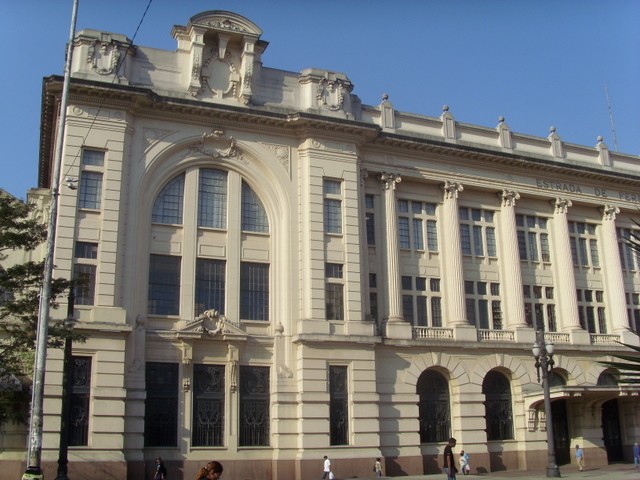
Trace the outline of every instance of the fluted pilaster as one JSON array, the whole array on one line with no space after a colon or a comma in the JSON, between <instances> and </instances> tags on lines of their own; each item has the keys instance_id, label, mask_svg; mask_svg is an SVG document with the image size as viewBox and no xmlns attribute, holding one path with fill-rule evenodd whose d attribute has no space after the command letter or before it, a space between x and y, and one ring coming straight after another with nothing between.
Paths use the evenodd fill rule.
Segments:
<instances>
[{"instance_id":1,"label":"fluted pilaster","mask_svg":"<svg viewBox=\"0 0 640 480\"><path fill-rule=\"evenodd\" d=\"M443 188L444 193L443 208L443 244L444 272L442 276L444 281L446 321L448 326L467 324L465 302L464 282L459 221L458 194L463 191L463 187L460 183L452 181L445 181Z\"/></svg>"},{"instance_id":2,"label":"fluted pilaster","mask_svg":"<svg viewBox=\"0 0 640 480\"><path fill-rule=\"evenodd\" d=\"M615 223L616 215L620 212L619 208L612 205L605 205L601 210L603 215L602 224L602 238L603 242L602 249L603 252L613 252L609 255L601 255L602 259L602 268L605 279L605 291L606 303L608 308L607 315L610 324L615 332L623 331L628 329L628 318L626 308L626 303L624 283L620 258L618 254L618 246Z\"/></svg>"}]
</instances>

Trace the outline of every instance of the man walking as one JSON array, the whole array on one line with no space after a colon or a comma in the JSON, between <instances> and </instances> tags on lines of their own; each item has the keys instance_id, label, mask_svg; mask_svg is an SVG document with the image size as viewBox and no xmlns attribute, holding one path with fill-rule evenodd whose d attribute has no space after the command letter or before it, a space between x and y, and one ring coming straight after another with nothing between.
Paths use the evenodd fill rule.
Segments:
<instances>
[{"instance_id":1,"label":"man walking","mask_svg":"<svg viewBox=\"0 0 640 480\"><path fill-rule=\"evenodd\" d=\"M575 453L576 462L578 466L580 471L584 471L584 455L583 451L578 444L575 447L576 450Z\"/></svg>"},{"instance_id":2,"label":"man walking","mask_svg":"<svg viewBox=\"0 0 640 480\"><path fill-rule=\"evenodd\" d=\"M322 458L324 459L323 470L323 474L322 478L323 480L327 480L331 478L331 463L327 456L326 455Z\"/></svg>"},{"instance_id":3,"label":"man walking","mask_svg":"<svg viewBox=\"0 0 640 480\"><path fill-rule=\"evenodd\" d=\"M453 448L456 446L457 440L453 437L448 439L448 443L444 450L444 469L448 480L456 480L456 476L457 470L455 463L453 452Z\"/></svg>"}]
</instances>

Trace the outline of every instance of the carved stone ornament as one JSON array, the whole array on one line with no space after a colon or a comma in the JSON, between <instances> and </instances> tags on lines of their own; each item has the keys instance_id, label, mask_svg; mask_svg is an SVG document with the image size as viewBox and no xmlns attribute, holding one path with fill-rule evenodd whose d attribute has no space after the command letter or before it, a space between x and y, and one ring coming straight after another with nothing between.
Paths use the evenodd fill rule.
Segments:
<instances>
[{"instance_id":1,"label":"carved stone ornament","mask_svg":"<svg viewBox=\"0 0 640 480\"><path fill-rule=\"evenodd\" d=\"M601 210L603 215L603 220L607 221L614 221L616 217L616 215L620 213L620 209L619 208L615 206L610 204L606 204Z\"/></svg>"},{"instance_id":2,"label":"carved stone ornament","mask_svg":"<svg viewBox=\"0 0 640 480\"><path fill-rule=\"evenodd\" d=\"M92 69L101 75L109 75L117 72L119 62L121 53L117 44L113 42L103 42L96 40L90 44L87 55L86 61L90 64Z\"/></svg>"},{"instance_id":3,"label":"carved stone ornament","mask_svg":"<svg viewBox=\"0 0 640 480\"><path fill-rule=\"evenodd\" d=\"M197 59L194 63L192 74L194 78L199 76L201 86L207 89L212 93L214 97L221 98L230 97L239 98L240 87L241 83L241 76L229 50L226 50L222 58L219 53L218 47L213 47L208 50L202 63ZM196 96L201 90L191 91L192 96Z\"/></svg>"},{"instance_id":4,"label":"carved stone ornament","mask_svg":"<svg viewBox=\"0 0 640 480\"><path fill-rule=\"evenodd\" d=\"M458 182L446 180L443 186L445 199L458 199L458 194L464 190L464 188L462 184Z\"/></svg>"},{"instance_id":5,"label":"carved stone ornament","mask_svg":"<svg viewBox=\"0 0 640 480\"><path fill-rule=\"evenodd\" d=\"M337 111L343 109L345 94L349 94L353 87L350 83L339 78L331 79L327 76L325 76L319 81L316 92L316 98L319 104L331 111Z\"/></svg>"},{"instance_id":6,"label":"carved stone ornament","mask_svg":"<svg viewBox=\"0 0 640 480\"><path fill-rule=\"evenodd\" d=\"M554 213L559 214L567 214L568 208L572 206L571 200L564 198L558 197L550 202L554 209Z\"/></svg>"},{"instance_id":7,"label":"carved stone ornament","mask_svg":"<svg viewBox=\"0 0 640 480\"><path fill-rule=\"evenodd\" d=\"M520 195L517 191L503 189L501 192L498 192L499 199L501 199L503 207L514 207L516 200L520 199Z\"/></svg>"},{"instance_id":8,"label":"carved stone ornament","mask_svg":"<svg viewBox=\"0 0 640 480\"><path fill-rule=\"evenodd\" d=\"M189 153L199 153L215 159L224 158L236 159L244 164L249 163L244 160L241 152L236 147L236 143L234 137L225 137L223 128L215 127L210 131L203 134L200 142L195 143L188 147Z\"/></svg>"},{"instance_id":9,"label":"carved stone ornament","mask_svg":"<svg viewBox=\"0 0 640 480\"><path fill-rule=\"evenodd\" d=\"M391 173L383 172L378 177L382 185L385 190L395 190L397 184L401 182L401 178L400 175L393 174Z\"/></svg>"},{"instance_id":10,"label":"carved stone ornament","mask_svg":"<svg viewBox=\"0 0 640 480\"><path fill-rule=\"evenodd\" d=\"M202 313L195 319L191 321L181 322L177 329L177 336L180 338L199 337L203 338L210 337L234 337L234 339L246 339L247 335L245 331L241 329L239 325L230 322L225 316L215 309L211 309Z\"/></svg>"}]
</instances>

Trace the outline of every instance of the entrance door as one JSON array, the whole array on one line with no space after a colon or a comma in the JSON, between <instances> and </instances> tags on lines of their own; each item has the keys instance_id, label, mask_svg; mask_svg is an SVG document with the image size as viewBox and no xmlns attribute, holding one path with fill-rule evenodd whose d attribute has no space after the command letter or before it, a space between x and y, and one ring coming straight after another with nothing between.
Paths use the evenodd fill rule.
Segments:
<instances>
[{"instance_id":1,"label":"entrance door","mask_svg":"<svg viewBox=\"0 0 640 480\"><path fill-rule=\"evenodd\" d=\"M557 400L552 402L552 415L554 438L556 461L557 465L563 465L571 463L570 441L568 425L567 418L568 420L566 401L564 400Z\"/></svg>"},{"instance_id":2,"label":"entrance door","mask_svg":"<svg viewBox=\"0 0 640 480\"><path fill-rule=\"evenodd\" d=\"M603 438L609 464L610 463L623 461L623 457L622 438L619 420L618 399L613 399L604 403L602 407L602 422Z\"/></svg>"}]
</instances>

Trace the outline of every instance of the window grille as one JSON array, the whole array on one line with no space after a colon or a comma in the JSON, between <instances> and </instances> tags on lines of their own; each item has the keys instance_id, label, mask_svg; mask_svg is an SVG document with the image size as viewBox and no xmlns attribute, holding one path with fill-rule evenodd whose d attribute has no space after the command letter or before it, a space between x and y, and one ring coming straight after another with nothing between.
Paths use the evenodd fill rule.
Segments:
<instances>
[{"instance_id":1,"label":"window grille","mask_svg":"<svg viewBox=\"0 0 640 480\"><path fill-rule=\"evenodd\" d=\"M348 445L348 387L347 366L329 366L329 373L330 407L330 445Z\"/></svg>"},{"instance_id":2,"label":"window grille","mask_svg":"<svg viewBox=\"0 0 640 480\"><path fill-rule=\"evenodd\" d=\"M225 404L225 366L195 364L194 369L192 445L197 446L224 446Z\"/></svg>"},{"instance_id":3,"label":"window grille","mask_svg":"<svg viewBox=\"0 0 640 480\"><path fill-rule=\"evenodd\" d=\"M269 410L270 400L270 374L269 367L240 366L240 421L239 446L270 446L270 414Z\"/></svg>"},{"instance_id":4,"label":"window grille","mask_svg":"<svg viewBox=\"0 0 640 480\"><path fill-rule=\"evenodd\" d=\"M262 203L257 195L250 186L243 181L242 184L242 215L241 222L243 231L260 232L265 233L269 231L269 226L266 212Z\"/></svg>"},{"instance_id":5,"label":"window grille","mask_svg":"<svg viewBox=\"0 0 640 480\"><path fill-rule=\"evenodd\" d=\"M420 375L417 385L417 393L419 397L419 430L421 443L425 443L446 442L450 436L451 427L450 422L450 399L448 383L444 377L439 373L431 370L427 370Z\"/></svg>"},{"instance_id":6,"label":"window grille","mask_svg":"<svg viewBox=\"0 0 640 480\"><path fill-rule=\"evenodd\" d=\"M184 173L173 178L170 182L166 184L157 197L154 203L152 214L152 222L163 224L175 224L179 225L183 223L183 214L184 184L185 178Z\"/></svg>"},{"instance_id":7,"label":"window grille","mask_svg":"<svg viewBox=\"0 0 640 480\"><path fill-rule=\"evenodd\" d=\"M483 382L482 392L485 396L485 413L487 440L504 440L513 439L513 425L512 404L510 384L509 380L502 374L496 371L489 371Z\"/></svg>"},{"instance_id":8,"label":"window grille","mask_svg":"<svg viewBox=\"0 0 640 480\"><path fill-rule=\"evenodd\" d=\"M215 309L224 315L225 309L225 286L226 264L225 260L218 260L198 258L196 261L195 310L198 314L210 309Z\"/></svg>"},{"instance_id":9,"label":"window grille","mask_svg":"<svg viewBox=\"0 0 640 480\"><path fill-rule=\"evenodd\" d=\"M200 172L198 205L198 226L222 229L226 229L227 217L227 173L223 171L208 169L201 169Z\"/></svg>"},{"instance_id":10,"label":"window grille","mask_svg":"<svg viewBox=\"0 0 640 480\"><path fill-rule=\"evenodd\" d=\"M78 207L84 209L100 210L101 206L102 184L103 175L99 172L87 171L82 171L78 199Z\"/></svg>"},{"instance_id":11,"label":"window grille","mask_svg":"<svg viewBox=\"0 0 640 480\"><path fill-rule=\"evenodd\" d=\"M249 320L269 320L269 264L242 262L240 272L240 315L242 319Z\"/></svg>"},{"instance_id":12,"label":"window grille","mask_svg":"<svg viewBox=\"0 0 640 480\"><path fill-rule=\"evenodd\" d=\"M92 358L85 356L72 356L71 359L69 410L68 441L69 446L87 446L88 442L90 409L91 375L91 368Z\"/></svg>"}]
</instances>

